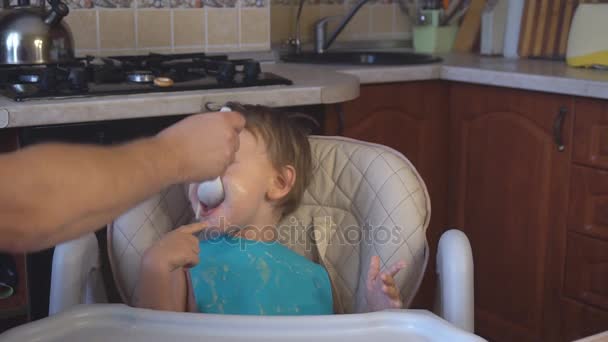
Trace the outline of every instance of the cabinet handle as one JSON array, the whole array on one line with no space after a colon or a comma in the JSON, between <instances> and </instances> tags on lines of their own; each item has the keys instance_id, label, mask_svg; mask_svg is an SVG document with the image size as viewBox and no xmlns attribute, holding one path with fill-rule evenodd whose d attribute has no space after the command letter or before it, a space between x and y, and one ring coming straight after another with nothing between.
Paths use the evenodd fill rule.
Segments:
<instances>
[{"instance_id":1,"label":"cabinet handle","mask_svg":"<svg viewBox=\"0 0 608 342\"><path fill-rule=\"evenodd\" d=\"M555 118L553 126L553 132L554 140L557 146L559 152L564 152L565 148L564 142L562 134L564 121L568 111L568 109L564 107L561 107L558 114Z\"/></svg>"}]
</instances>

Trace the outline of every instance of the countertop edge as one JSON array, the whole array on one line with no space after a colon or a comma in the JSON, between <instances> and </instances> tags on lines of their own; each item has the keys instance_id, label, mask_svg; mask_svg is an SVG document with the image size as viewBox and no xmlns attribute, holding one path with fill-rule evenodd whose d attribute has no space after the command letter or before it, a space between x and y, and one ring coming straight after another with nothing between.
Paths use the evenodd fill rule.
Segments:
<instances>
[{"instance_id":1,"label":"countertop edge","mask_svg":"<svg viewBox=\"0 0 608 342\"><path fill-rule=\"evenodd\" d=\"M563 77L546 75L521 73L496 70L489 70L449 65L442 65L439 79L443 80L511 88L574 96L590 97L601 99L608 99L608 82L604 82Z\"/></svg>"},{"instance_id":2,"label":"countertop edge","mask_svg":"<svg viewBox=\"0 0 608 342\"><path fill-rule=\"evenodd\" d=\"M355 76L336 72L328 73L325 69L312 72L301 67L293 66L269 65L264 68L272 72L276 72L296 81L293 86L274 86L198 91L111 96L61 100L38 100L19 103L6 98L0 100L0 117L0 128L6 128L102 121L149 117L155 117L192 114L204 111L204 104L208 102L224 103L230 101L263 105L273 107L282 107L337 103L351 100L359 96L359 79Z\"/></svg>"}]
</instances>

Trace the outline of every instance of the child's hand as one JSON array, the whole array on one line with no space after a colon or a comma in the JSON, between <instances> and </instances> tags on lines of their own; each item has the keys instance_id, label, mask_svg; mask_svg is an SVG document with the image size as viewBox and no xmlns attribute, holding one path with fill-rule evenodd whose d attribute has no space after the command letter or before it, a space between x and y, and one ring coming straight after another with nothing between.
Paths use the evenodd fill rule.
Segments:
<instances>
[{"instance_id":1,"label":"child's hand","mask_svg":"<svg viewBox=\"0 0 608 342\"><path fill-rule=\"evenodd\" d=\"M378 311L386 309L400 309L403 305L399 290L396 286L393 278L399 271L405 267L405 261L400 261L391 266L388 272L384 272L380 273L380 260L379 256L372 256L368 273L366 285L366 297L369 309L369 311Z\"/></svg>"},{"instance_id":2,"label":"child's hand","mask_svg":"<svg viewBox=\"0 0 608 342\"><path fill-rule=\"evenodd\" d=\"M195 223L180 227L170 232L150 247L145 253L143 259L143 266L150 270L165 272L170 272L183 267L192 267L199 263L199 241L195 234L201 231L207 227L205 223Z\"/></svg>"}]
</instances>

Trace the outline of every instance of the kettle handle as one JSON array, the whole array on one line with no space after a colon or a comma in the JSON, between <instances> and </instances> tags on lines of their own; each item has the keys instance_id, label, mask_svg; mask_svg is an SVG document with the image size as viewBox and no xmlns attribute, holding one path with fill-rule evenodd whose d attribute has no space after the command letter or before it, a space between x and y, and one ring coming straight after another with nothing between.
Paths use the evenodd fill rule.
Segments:
<instances>
[{"instance_id":1,"label":"kettle handle","mask_svg":"<svg viewBox=\"0 0 608 342\"><path fill-rule=\"evenodd\" d=\"M55 25L61 21L63 17L67 16L69 13L69 7L64 3L60 0L48 0L49 4L51 5L51 9L44 20L45 23L52 26Z\"/></svg>"}]
</instances>

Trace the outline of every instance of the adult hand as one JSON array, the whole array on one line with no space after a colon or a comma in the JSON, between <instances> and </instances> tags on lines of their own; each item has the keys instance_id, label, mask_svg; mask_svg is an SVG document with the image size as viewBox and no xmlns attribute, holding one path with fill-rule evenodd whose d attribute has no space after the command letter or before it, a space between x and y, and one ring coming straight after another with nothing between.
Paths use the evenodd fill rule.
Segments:
<instances>
[{"instance_id":1,"label":"adult hand","mask_svg":"<svg viewBox=\"0 0 608 342\"><path fill-rule=\"evenodd\" d=\"M216 112L210 113L193 115L165 129L158 134L159 141L173 153L177 160L178 172L182 182L200 181L210 179L221 175L229 165L233 162L235 153L239 147L239 134L245 125L245 118L238 112Z\"/></svg>"}]
</instances>

